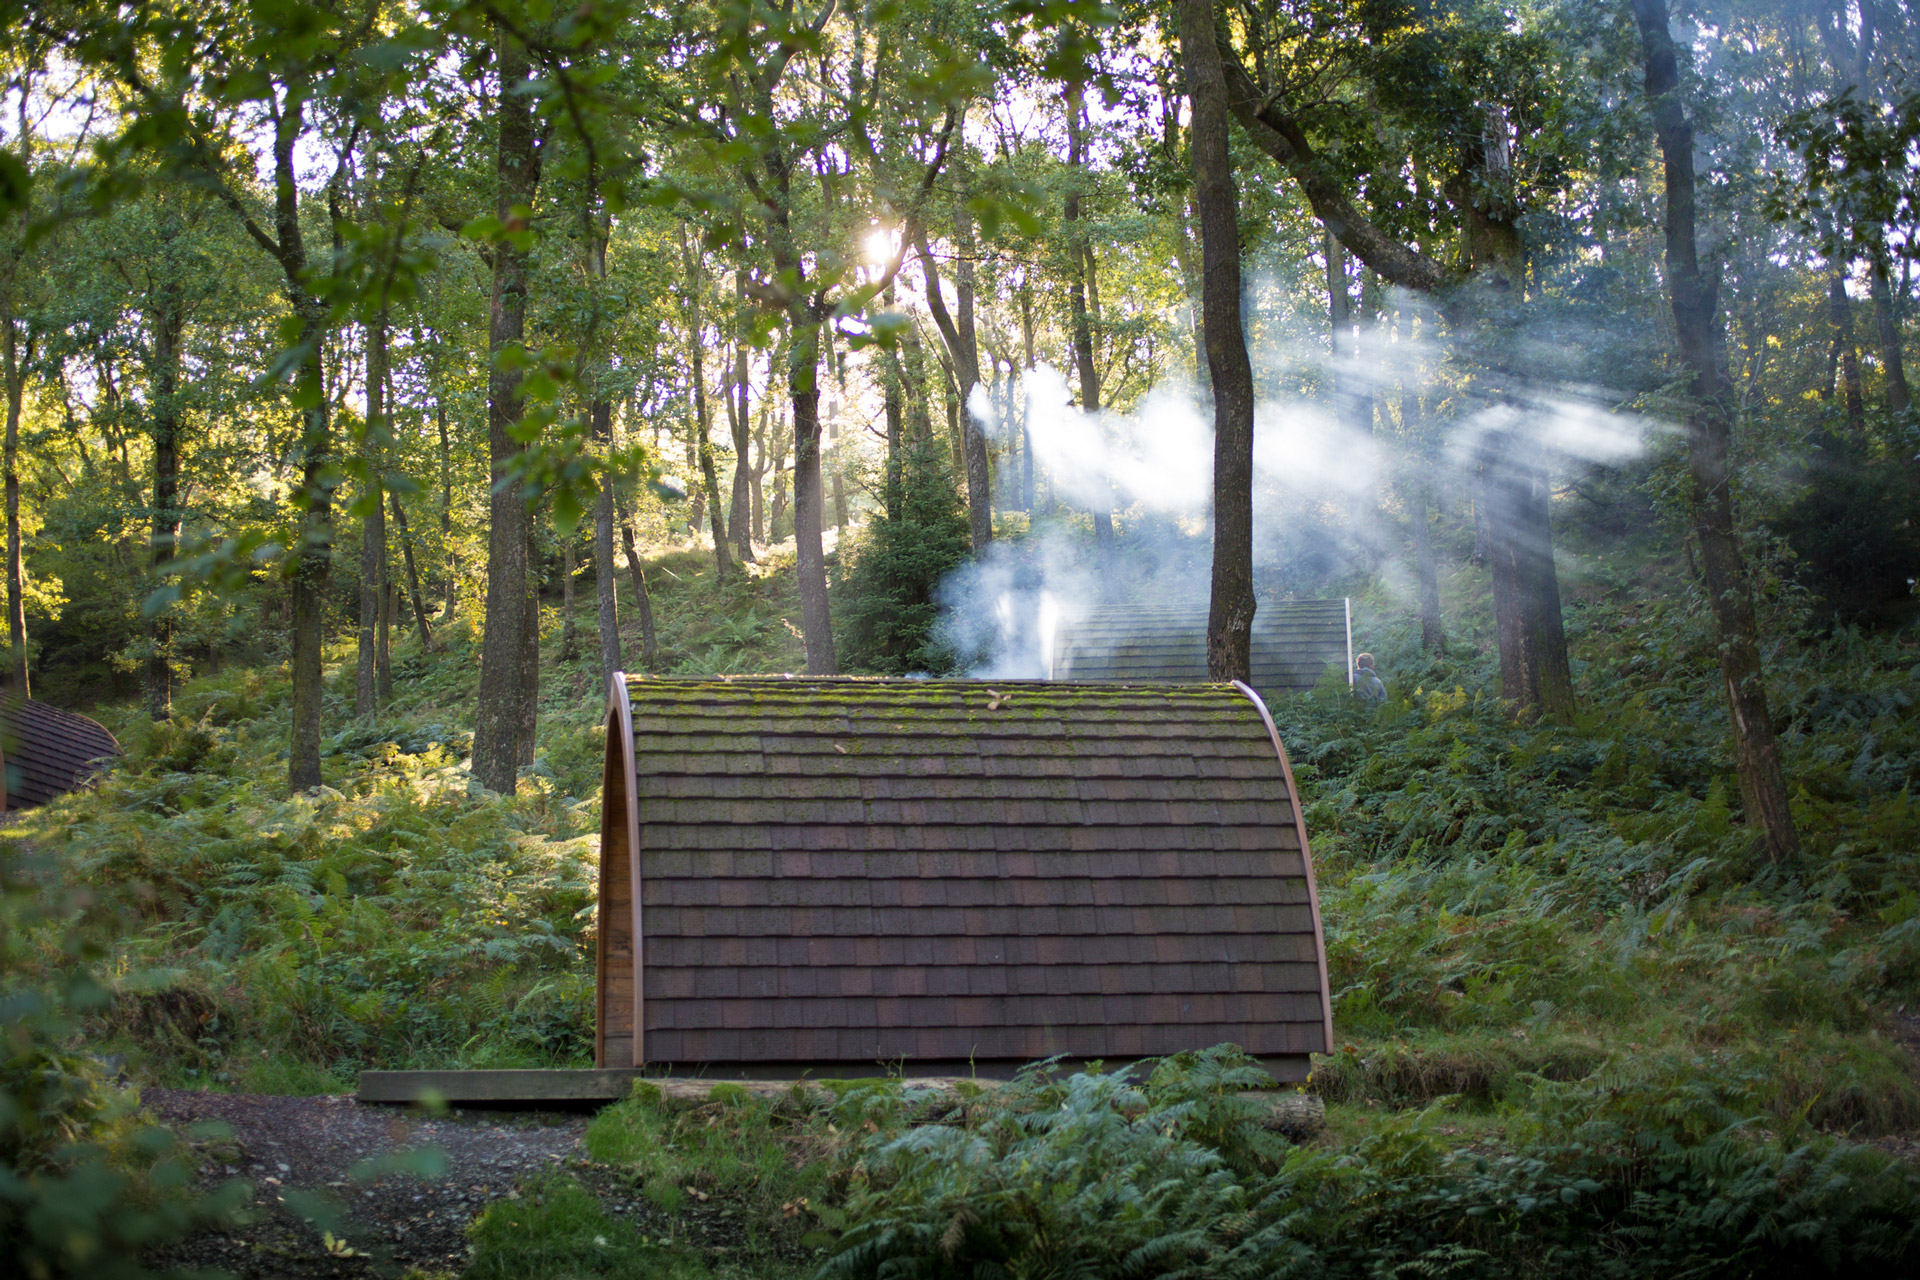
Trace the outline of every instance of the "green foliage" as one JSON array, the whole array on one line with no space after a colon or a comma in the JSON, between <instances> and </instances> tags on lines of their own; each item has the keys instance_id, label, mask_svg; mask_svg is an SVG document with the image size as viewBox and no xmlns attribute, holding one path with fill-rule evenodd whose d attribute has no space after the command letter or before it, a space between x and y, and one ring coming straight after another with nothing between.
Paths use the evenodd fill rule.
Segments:
<instances>
[{"instance_id":1,"label":"green foliage","mask_svg":"<svg viewBox=\"0 0 1920 1280\"><path fill-rule=\"evenodd\" d=\"M1504 1141L1462 1146L1448 1138L1442 1107L1389 1118L1350 1146L1293 1149L1263 1168L1230 1157L1268 1143L1250 1106L1237 1116L1219 1106L1244 1082L1228 1053L1161 1062L1145 1091L1114 1075L1025 1076L954 1121L871 1136L860 1150L848 1206L852 1222L824 1271L837 1276L1075 1275L1320 1277L1437 1274L1487 1278L1563 1274L1632 1277L1726 1274L1789 1276L1899 1270L1920 1257L1920 1175L1875 1152L1834 1142L1778 1147L1750 1134L1737 1101L1701 1082L1654 1090L1562 1085L1542 1090L1535 1116Z\"/></svg>"},{"instance_id":2,"label":"green foliage","mask_svg":"<svg viewBox=\"0 0 1920 1280\"><path fill-rule=\"evenodd\" d=\"M1028 1074L977 1108L966 1125L939 1124L870 1138L847 1205L852 1223L824 1271L834 1276L1117 1275L1217 1274L1242 1229L1249 1201L1218 1152L1182 1132L1192 1104L1184 1100L1168 1112L1152 1108L1147 1094L1117 1075L1081 1073L1059 1080Z\"/></svg>"},{"instance_id":3,"label":"green foliage","mask_svg":"<svg viewBox=\"0 0 1920 1280\"><path fill-rule=\"evenodd\" d=\"M0 1252L28 1279L136 1277L149 1274L140 1264L141 1251L229 1217L248 1195L246 1184L234 1180L207 1194L191 1186L199 1163L190 1146L166 1129L141 1121L136 1094L113 1083L100 1060L75 1048L74 1031L109 999L100 974L105 942L118 922L93 893L50 889L51 868L25 851L16 836L0 838L0 1121ZM35 950L52 949L51 961L36 963Z\"/></svg>"},{"instance_id":4,"label":"green foliage","mask_svg":"<svg viewBox=\"0 0 1920 1280\"><path fill-rule=\"evenodd\" d=\"M850 564L841 577L835 604L840 630L837 641L844 662L850 669L895 675L915 673L946 674L954 670L955 656L934 634L941 611L934 594L942 580L967 557L968 523L944 456L930 439L906 448L897 513L872 519L851 551Z\"/></svg>"},{"instance_id":5,"label":"green foliage","mask_svg":"<svg viewBox=\"0 0 1920 1280\"><path fill-rule=\"evenodd\" d=\"M1842 634L1775 660L1773 691L1808 856L1784 874L1764 873L1737 815L1710 643L1685 615L1647 602L1576 604L1568 617L1581 662L1582 717L1574 727L1515 722L1485 694L1487 659L1439 660L1420 655L1409 632L1386 627L1363 639L1380 656L1394 696L1378 711L1355 707L1341 686L1274 704L1304 792L1319 877L1340 1051L1316 1063L1313 1086L1330 1101L1403 1107L1461 1094L1476 1107L1525 1104L1537 1081L1615 1080L1639 1087L1692 1079L1744 1080L1746 1105L1772 1125L1894 1132L1920 1120L1920 1095L1904 1051L1875 1027L1914 991L1914 815L1908 797L1920 758L1920 717L1906 688L1910 649L1899 640Z\"/></svg>"},{"instance_id":6,"label":"green foliage","mask_svg":"<svg viewBox=\"0 0 1920 1280\"><path fill-rule=\"evenodd\" d=\"M287 686L241 670L184 689L173 721L132 726L123 765L99 786L23 817L21 830L51 856L68 883L136 895L144 931L114 944L120 976L91 1020L92 1029L164 1080L244 1087L260 1072L305 1088L338 1087L362 1064L548 1066L578 1062L591 1053L593 908L597 865L592 844L603 741L597 703L547 707L540 758L513 799L470 788L464 759L467 735L451 730L435 695L466 694L472 664L458 651L422 662L409 701L372 722L348 722L324 744L329 787L288 799L278 775Z\"/></svg>"}]
</instances>

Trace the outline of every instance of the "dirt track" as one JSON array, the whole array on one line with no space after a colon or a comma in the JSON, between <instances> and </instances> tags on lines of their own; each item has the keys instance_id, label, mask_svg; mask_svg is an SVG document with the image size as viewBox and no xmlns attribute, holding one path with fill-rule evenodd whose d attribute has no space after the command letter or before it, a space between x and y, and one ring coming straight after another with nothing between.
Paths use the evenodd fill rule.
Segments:
<instances>
[{"instance_id":1,"label":"dirt track","mask_svg":"<svg viewBox=\"0 0 1920 1280\"><path fill-rule=\"evenodd\" d=\"M142 1098L161 1120L181 1126L213 1120L230 1128L231 1142L218 1144L205 1177L215 1183L237 1175L254 1184L250 1222L234 1230L197 1235L152 1260L159 1265L220 1268L238 1277L340 1277L396 1274L411 1267L430 1272L458 1272L468 1260L467 1225L490 1201L507 1196L518 1181L548 1169L578 1165L578 1141L589 1117L569 1113L465 1111L434 1119L418 1118L396 1108L366 1105L344 1096L300 1097L205 1093L147 1088ZM427 1180L405 1172L355 1179L355 1165L421 1148L437 1148L445 1157L445 1175ZM339 1215L331 1230L343 1244L329 1251L320 1229L295 1212L284 1199L289 1191L320 1194Z\"/></svg>"}]
</instances>

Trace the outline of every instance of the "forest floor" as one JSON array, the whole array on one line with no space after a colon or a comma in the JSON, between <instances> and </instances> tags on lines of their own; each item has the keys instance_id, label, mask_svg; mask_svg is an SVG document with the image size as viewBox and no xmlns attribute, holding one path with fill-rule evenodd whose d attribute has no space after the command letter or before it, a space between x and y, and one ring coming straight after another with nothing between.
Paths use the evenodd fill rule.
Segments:
<instances>
[{"instance_id":1,"label":"forest floor","mask_svg":"<svg viewBox=\"0 0 1920 1280\"><path fill-rule=\"evenodd\" d=\"M458 1270L468 1261L467 1226L488 1203L512 1195L519 1184L579 1162L578 1141L588 1119L578 1114L526 1111L422 1117L338 1095L286 1096L145 1088L141 1098L160 1121L181 1126L220 1125L226 1136L206 1146L203 1178L210 1184L227 1177L244 1176L254 1188L243 1223L191 1237L156 1255L155 1265L222 1269L237 1277L309 1276L324 1277L390 1273L393 1269Z\"/></svg>"},{"instance_id":2,"label":"forest floor","mask_svg":"<svg viewBox=\"0 0 1920 1280\"><path fill-rule=\"evenodd\" d=\"M1339 679L1273 706L1301 787L1320 876L1339 1044L1314 1067L1329 1123L1299 1159L1338 1159L1346 1187L1366 1168L1456 1170L1455 1156L1534 1170L1619 1134L1627 1186L1647 1177L1647 1152L1732 1142L1741 1160L1830 1160L1873 1149L1914 1165L1920 1142L1920 638L1806 633L1769 651L1770 679L1808 855L1794 867L1766 867L1734 817L1709 630L1676 565L1574 545L1566 550L1569 631L1582 710L1574 725L1515 724L1485 691L1493 679L1484 576L1464 566L1444 582L1452 651L1425 656L1398 600L1384 593L1356 601L1356 641L1378 654L1393 696L1379 711L1355 706ZM809 1275L843 1230L864 1169L902 1116L727 1104L678 1111L633 1099L595 1115L410 1115L344 1099L362 1068L580 1066L591 1060L592 922L603 729L587 595L580 606L580 656L566 656L550 610L539 752L514 798L472 786L465 759L478 652L463 623L442 628L433 654L405 640L395 654L397 697L369 723L352 719L350 648L333 649L323 792L285 794L286 681L271 663L235 666L183 688L172 723L147 725L131 705L100 712L129 750L117 775L0 831L51 856L71 880L123 904L105 1006L87 1026L87 1051L121 1055L154 1116L226 1125L200 1148L207 1178L251 1181L251 1224L196 1237L168 1259L256 1275ZM649 565L664 671L695 675L798 670L804 665L789 560L715 584L708 556L683 549Z\"/></svg>"}]
</instances>

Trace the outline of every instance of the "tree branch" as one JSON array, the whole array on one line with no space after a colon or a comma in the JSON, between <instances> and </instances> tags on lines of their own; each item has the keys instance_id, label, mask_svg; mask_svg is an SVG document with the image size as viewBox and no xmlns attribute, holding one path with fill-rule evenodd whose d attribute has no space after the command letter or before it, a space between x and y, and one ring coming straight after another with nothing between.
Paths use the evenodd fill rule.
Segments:
<instances>
[{"instance_id":1,"label":"tree branch","mask_svg":"<svg viewBox=\"0 0 1920 1280\"><path fill-rule=\"evenodd\" d=\"M1224 39L1219 41L1230 111L1252 140L1291 175L1324 225L1347 249L1389 283L1420 292L1435 292L1452 282L1452 273L1442 264L1386 235L1360 211L1339 184L1323 170L1299 122L1273 101L1262 96L1236 50Z\"/></svg>"}]
</instances>

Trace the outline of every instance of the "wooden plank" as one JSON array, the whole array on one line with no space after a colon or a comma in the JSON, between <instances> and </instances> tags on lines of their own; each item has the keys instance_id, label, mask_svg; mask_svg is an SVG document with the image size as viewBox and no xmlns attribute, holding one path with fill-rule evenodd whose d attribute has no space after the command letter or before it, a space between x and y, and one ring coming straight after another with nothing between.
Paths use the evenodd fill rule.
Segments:
<instances>
[{"instance_id":1,"label":"wooden plank","mask_svg":"<svg viewBox=\"0 0 1920 1280\"><path fill-rule=\"evenodd\" d=\"M363 1071L360 1075L358 1101L412 1104L433 1096L446 1103L529 1103L573 1101L616 1101L630 1096L635 1082L644 1078L641 1070L625 1069ZM662 1077L646 1081L667 1101L697 1106L708 1101L716 1085L725 1085L759 1098L788 1097L800 1081L752 1080L729 1081ZM962 1091L959 1077L934 1077L902 1081L907 1088L936 1090L958 1096ZM982 1080L965 1082L983 1088L997 1086L998 1081ZM808 1082L807 1089L821 1089L820 1084Z\"/></svg>"},{"instance_id":2,"label":"wooden plank","mask_svg":"<svg viewBox=\"0 0 1920 1280\"><path fill-rule=\"evenodd\" d=\"M365 1102L414 1103L431 1096L450 1104L482 1102L531 1104L560 1101L615 1101L631 1096L635 1082L643 1080L666 1101L690 1106L708 1103L717 1085L763 1099L792 1098L797 1087L824 1097L828 1091L821 1080L646 1077L640 1070L618 1069L364 1071L360 1076L358 1099ZM1269 1128L1314 1127L1324 1121L1324 1105L1319 1098L1284 1089L1248 1091L1240 1096L1270 1106ZM959 1098L1002 1086L1007 1081L991 1076L944 1076L910 1077L897 1082L908 1090L937 1092ZM1261 1064L1282 1084L1303 1081L1310 1065L1306 1055L1265 1057Z\"/></svg>"},{"instance_id":3,"label":"wooden plank","mask_svg":"<svg viewBox=\"0 0 1920 1280\"><path fill-rule=\"evenodd\" d=\"M630 1069L542 1070L463 1070L363 1071L360 1076L358 1099L369 1102L412 1103L434 1096L448 1103L486 1102L609 1101L627 1096L641 1072Z\"/></svg>"}]
</instances>

